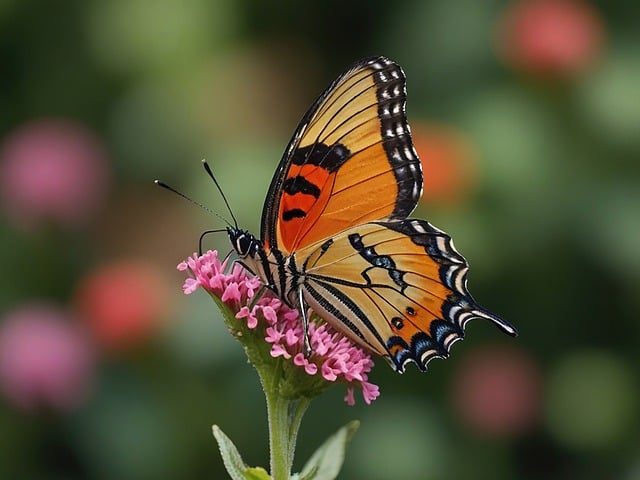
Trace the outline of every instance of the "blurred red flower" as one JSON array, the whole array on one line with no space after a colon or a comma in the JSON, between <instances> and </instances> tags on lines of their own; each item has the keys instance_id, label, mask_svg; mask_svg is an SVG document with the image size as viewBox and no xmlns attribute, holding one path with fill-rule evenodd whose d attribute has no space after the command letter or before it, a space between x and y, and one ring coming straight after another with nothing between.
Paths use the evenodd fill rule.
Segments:
<instances>
[{"instance_id":1,"label":"blurred red flower","mask_svg":"<svg viewBox=\"0 0 640 480\"><path fill-rule=\"evenodd\" d=\"M108 264L91 272L81 280L74 296L74 304L78 310L80 317L84 320L99 345L109 351L120 351L144 342L154 333L161 320L167 315L168 301L168 288L162 274L149 265L140 262L123 261L121 262Z\"/></svg>"},{"instance_id":2,"label":"blurred red flower","mask_svg":"<svg viewBox=\"0 0 640 480\"><path fill-rule=\"evenodd\" d=\"M537 365L525 352L511 348L501 347L485 347L469 354L462 362L457 370L453 385L453 405L463 423L474 431L487 436L500 436L517 435L531 428L538 419L541 399L541 377Z\"/></svg>"},{"instance_id":3,"label":"blurred red flower","mask_svg":"<svg viewBox=\"0 0 640 480\"><path fill-rule=\"evenodd\" d=\"M412 135L415 148L422 162L424 179L424 188L422 200L428 203L438 202L443 203L456 203L464 198L470 191L476 179L476 156L471 144L462 133L450 127L418 122L412 122Z\"/></svg>"},{"instance_id":4,"label":"blurred red flower","mask_svg":"<svg viewBox=\"0 0 640 480\"><path fill-rule=\"evenodd\" d=\"M28 228L36 226L40 223L52 221L65 226L74 226L87 221L105 199L109 177L108 162L104 148L97 136L82 125L71 121L58 119L38 119L20 126L5 138L0 153L0 201L5 212L17 225Z\"/></svg>"},{"instance_id":5,"label":"blurred red flower","mask_svg":"<svg viewBox=\"0 0 640 480\"><path fill-rule=\"evenodd\" d=\"M72 321L67 313L57 307L50 305L33 303L18 307L4 314L0 324L0 388L9 401L15 406L24 410L34 410L40 407L67 410L79 406L87 398L94 371L94 358L87 337L76 322Z\"/></svg>"},{"instance_id":6,"label":"blurred red flower","mask_svg":"<svg viewBox=\"0 0 640 480\"><path fill-rule=\"evenodd\" d=\"M604 40L604 26L599 14L587 1L575 0L522 0L511 4L503 14L498 26L497 48L506 63L515 69L531 74L546 76L568 76L581 72L593 62L602 48Z\"/></svg>"}]
</instances>

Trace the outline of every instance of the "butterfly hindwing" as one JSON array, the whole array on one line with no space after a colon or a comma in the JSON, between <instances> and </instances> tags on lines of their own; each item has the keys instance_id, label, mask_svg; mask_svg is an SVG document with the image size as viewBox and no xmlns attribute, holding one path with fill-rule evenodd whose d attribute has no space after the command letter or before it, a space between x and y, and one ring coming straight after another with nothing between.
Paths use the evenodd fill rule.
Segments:
<instances>
[{"instance_id":1,"label":"butterfly hindwing","mask_svg":"<svg viewBox=\"0 0 640 480\"><path fill-rule=\"evenodd\" d=\"M463 337L466 323L473 318L485 318L495 323L510 334L515 332L510 325L477 305L466 288L467 262L454 248L449 236L422 220L407 219L399 221L369 223L349 229L333 238L299 253L306 258L303 267L306 277L304 289L305 297L310 306L323 317L331 317L343 332L389 360L397 371L403 371L407 362L414 361L423 371L431 358L447 356L452 344Z\"/></svg>"},{"instance_id":2,"label":"butterfly hindwing","mask_svg":"<svg viewBox=\"0 0 640 480\"><path fill-rule=\"evenodd\" d=\"M346 229L369 221L387 218L406 218L416 206L422 190L422 175L420 162L412 143L405 113L405 75L398 65L383 57L371 57L357 63L334 81L305 115L287 149L269 189L263 210L261 235L266 249L276 248L285 253L290 253Z\"/></svg>"}]
</instances>

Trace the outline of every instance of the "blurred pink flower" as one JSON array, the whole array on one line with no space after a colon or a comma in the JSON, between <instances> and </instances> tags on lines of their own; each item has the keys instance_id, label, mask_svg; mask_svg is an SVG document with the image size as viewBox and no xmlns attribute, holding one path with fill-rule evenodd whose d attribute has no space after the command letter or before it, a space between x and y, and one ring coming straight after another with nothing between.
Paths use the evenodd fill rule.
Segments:
<instances>
[{"instance_id":1,"label":"blurred pink flower","mask_svg":"<svg viewBox=\"0 0 640 480\"><path fill-rule=\"evenodd\" d=\"M69 410L80 405L87 397L94 370L94 360L89 342L76 323L72 321L66 313L54 306L43 304L30 304L15 309L5 314L0 323L0 389L11 403L24 410L34 410L41 406L61 410Z\"/></svg>"},{"instance_id":2,"label":"blurred pink flower","mask_svg":"<svg viewBox=\"0 0 640 480\"><path fill-rule=\"evenodd\" d=\"M525 352L511 348L501 347L484 347L468 355L459 366L453 384L453 405L463 422L471 429L488 436L507 436L520 434L533 426L538 419L541 397L541 376L537 365Z\"/></svg>"},{"instance_id":3,"label":"blurred pink flower","mask_svg":"<svg viewBox=\"0 0 640 480\"><path fill-rule=\"evenodd\" d=\"M540 75L565 76L579 73L591 64L598 55L604 42L604 29L601 15L585 0L520 0L509 6L502 16L498 30L498 50L508 64L527 73Z\"/></svg>"},{"instance_id":4,"label":"blurred pink flower","mask_svg":"<svg viewBox=\"0 0 640 480\"><path fill-rule=\"evenodd\" d=\"M199 286L220 298L234 312L237 319L243 319L250 329L263 328L265 341L271 345L271 356L287 359L312 377L318 374L328 382L343 382L349 386L345 400L350 406L354 404L354 388L360 388L365 402L369 404L379 396L379 387L368 382L368 375L374 365L371 356L329 325L324 323L311 321L309 325L309 339L312 351L308 357L304 355L304 335L298 311L290 308L268 290L249 309L248 304L262 285L259 279L249 274L238 264L234 264L231 272L227 274L227 260L220 262L216 251L209 251L200 257L196 254L178 265L178 270L183 271L189 270L193 274L193 278L186 278L183 289L186 294L192 294Z\"/></svg>"},{"instance_id":5,"label":"blurred pink flower","mask_svg":"<svg viewBox=\"0 0 640 480\"><path fill-rule=\"evenodd\" d=\"M120 261L107 264L92 271L80 280L74 296L73 304L98 345L109 351L120 351L139 345L150 338L165 317L168 307L168 288L164 276L152 266L139 261Z\"/></svg>"},{"instance_id":6,"label":"blurred pink flower","mask_svg":"<svg viewBox=\"0 0 640 480\"><path fill-rule=\"evenodd\" d=\"M80 124L60 119L38 119L17 128L4 139L0 152L0 201L6 214L19 226L31 228L41 223L50 221L66 226L74 226L87 221L105 199L109 177L108 164L104 148L96 135Z\"/></svg>"}]
</instances>

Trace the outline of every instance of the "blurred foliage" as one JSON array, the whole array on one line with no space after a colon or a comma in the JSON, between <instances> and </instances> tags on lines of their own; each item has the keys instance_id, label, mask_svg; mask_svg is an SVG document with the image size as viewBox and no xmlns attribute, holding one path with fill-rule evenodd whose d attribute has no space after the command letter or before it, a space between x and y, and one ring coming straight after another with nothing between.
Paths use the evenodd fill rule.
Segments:
<instances>
[{"instance_id":1,"label":"blurred foliage","mask_svg":"<svg viewBox=\"0 0 640 480\"><path fill-rule=\"evenodd\" d=\"M378 52L402 64L408 77L408 112L429 178L431 138L439 131L461 143L448 158L474 170L461 181L443 179L460 195L427 195L415 214L448 231L472 265L470 288L480 303L504 316L520 330L520 338L509 339L485 325L471 324L467 340L455 346L451 360L430 365L430 373L396 375L381 362L370 379L381 386L382 397L370 406L346 407L337 387L314 402L302 427L298 457L306 458L323 438L354 417L363 422L346 457L343 478L621 478L640 479L639 391L640 285L640 44L635 3L594 1L587 12L602 29L580 68L534 64L540 57L521 55L528 68L503 55L502 21L515 3L501 1L273 2L217 0L99 1L5 0L0 5L0 188L4 188L0 232L0 323L14 310L42 301L56 303L91 339L95 354L90 394L78 407L61 408L45 403L30 409L4 395L0 401L0 477L121 479L222 478L224 471L209 427L219 424L253 465L267 464L265 409L257 378L206 297L183 299L176 264L196 249L200 231L221 226L220 220L152 185L159 177L227 217L222 201L199 165L200 158L209 159L241 224L255 233L270 177L299 118L318 93L351 61ZM10 176L8 167L18 136L40 119L58 119L95 133L108 157L110 192L89 218L70 226L46 215L26 225L19 223L8 190L28 188L37 172ZM146 308L134 309L134 334L119 348L105 348L79 296L97 270L125 262L151 266L165 294ZM507 345L534 366L519 371L532 397L526 420L494 431L474 424L455 396L485 399L487 392L505 392L486 408L508 409L509 381L498 382L486 368L470 377L461 375L478 363L463 360ZM55 169L32 188L40 192L73 172ZM208 249L230 250L223 234L206 239ZM570 30L560 42L574 41Z\"/></svg>"}]
</instances>

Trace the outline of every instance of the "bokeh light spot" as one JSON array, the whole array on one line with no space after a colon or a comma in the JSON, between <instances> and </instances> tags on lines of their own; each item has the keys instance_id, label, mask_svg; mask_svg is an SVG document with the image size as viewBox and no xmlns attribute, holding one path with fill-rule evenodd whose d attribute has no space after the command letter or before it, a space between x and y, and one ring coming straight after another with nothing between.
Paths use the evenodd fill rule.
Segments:
<instances>
[{"instance_id":1,"label":"bokeh light spot","mask_svg":"<svg viewBox=\"0 0 640 480\"><path fill-rule=\"evenodd\" d=\"M638 397L634 378L627 365L611 354L603 352L576 352L569 355L557 364L550 377L547 388L546 407L546 421L548 429L558 441L570 448L584 449L607 448L620 443L631 430L633 423L637 418L637 407Z\"/></svg>"},{"instance_id":2,"label":"bokeh light spot","mask_svg":"<svg viewBox=\"0 0 640 480\"><path fill-rule=\"evenodd\" d=\"M95 2L89 5L87 22L88 34L95 57L103 66L114 72L131 74L179 72L184 68L203 60L210 48L217 46L232 36L236 24L233 3L221 0L214 2L203 0L118 0L109 2Z\"/></svg>"},{"instance_id":3,"label":"bokeh light spot","mask_svg":"<svg viewBox=\"0 0 640 480\"><path fill-rule=\"evenodd\" d=\"M453 405L463 423L470 429L481 435L488 436L510 436L522 434L534 427L538 419L541 390L541 377L538 367L532 358L523 351L505 347L483 347L467 355L458 368L453 383Z\"/></svg>"},{"instance_id":4,"label":"bokeh light spot","mask_svg":"<svg viewBox=\"0 0 640 480\"><path fill-rule=\"evenodd\" d=\"M126 350L147 340L155 333L160 322L167 314L168 287L165 278L153 267L145 263L133 261L121 261L105 265L91 272L81 280L75 294L74 303L81 317L85 322L99 345L110 351Z\"/></svg>"},{"instance_id":5,"label":"bokeh light spot","mask_svg":"<svg viewBox=\"0 0 640 480\"><path fill-rule=\"evenodd\" d=\"M640 58L636 46L623 44L614 55L609 56L600 67L585 77L578 91L579 106L585 120L591 128L593 135L603 138L615 145L634 146L636 150L640 147L639 127L640 123L640 97L637 93L640 74Z\"/></svg>"},{"instance_id":6,"label":"bokeh light spot","mask_svg":"<svg viewBox=\"0 0 640 480\"><path fill-rule=\"evenodd\" d=\"M94 373L94 359L88 337L70 317L68 313L56 306L45 303L33 302L16 307L3 315L0 319L0 390L13 405L23 410L32 411L41 408L48 408L56 410L69 410L79 407L88 397Z\"/></svg>"},{"instance_id":7,"label":"bokeh light spot","mask_svg":"<svg viewBox=\"0 0 640 480\"><path fill-rule=\"evenodd\" d=\"M498 50L505 62L514 68L523 72L540 76L568 76L580 73L590 66L601 51L604 40L604 27L599 14L587 1L577 0L521 0L511 4L503 14L498 29Z\"/></svg>"},{"instance_id":8,"label":"bokeh light spot","mask_svg":"<svg viewBox=\"0 0 640 480\"><path fill-rule=\"evenodd\" d=\"M449 469L448 462L452 460L446 431L433 406L423 398L418 402L405 399L393 399L376 407L375 412L363 412L362 425L348 451L348 462L344 469L353 469L358 474L346 478L360 478L372 480L387 480L391 478L419 479L424 478L445 478Z\"/></svg>"},{"instance_id":9,"label":"bokeh light spot","mask_svg":"<svg viewBox=\"0 0 640 480\"><path fill-rule=\"evenodd\" d=\"M96 135L83 125L69 120L46 118L41 118L19 126L4 139L0 152L0 199L3 209L16 226L27 228L34 228L42 223L51 222L70 227L86 223L103 203L105 199L110 176L106 154L103 145Z\"/></svg>"},{"instance_id":10,"label":"bokeh light spot","mask_svg":"<svg viewBox=\"0 0 640 480\"><path fill-rule=\"evenodd\" d=\"M468 195L476 179L476 155L470 142L463 134L450 127L416 122L412 122L412 136L416 150L422 162L424 179L424 185L422 201L428 204L435 202L446 204L456 204Z\"/></svg>"}]
</instances>

